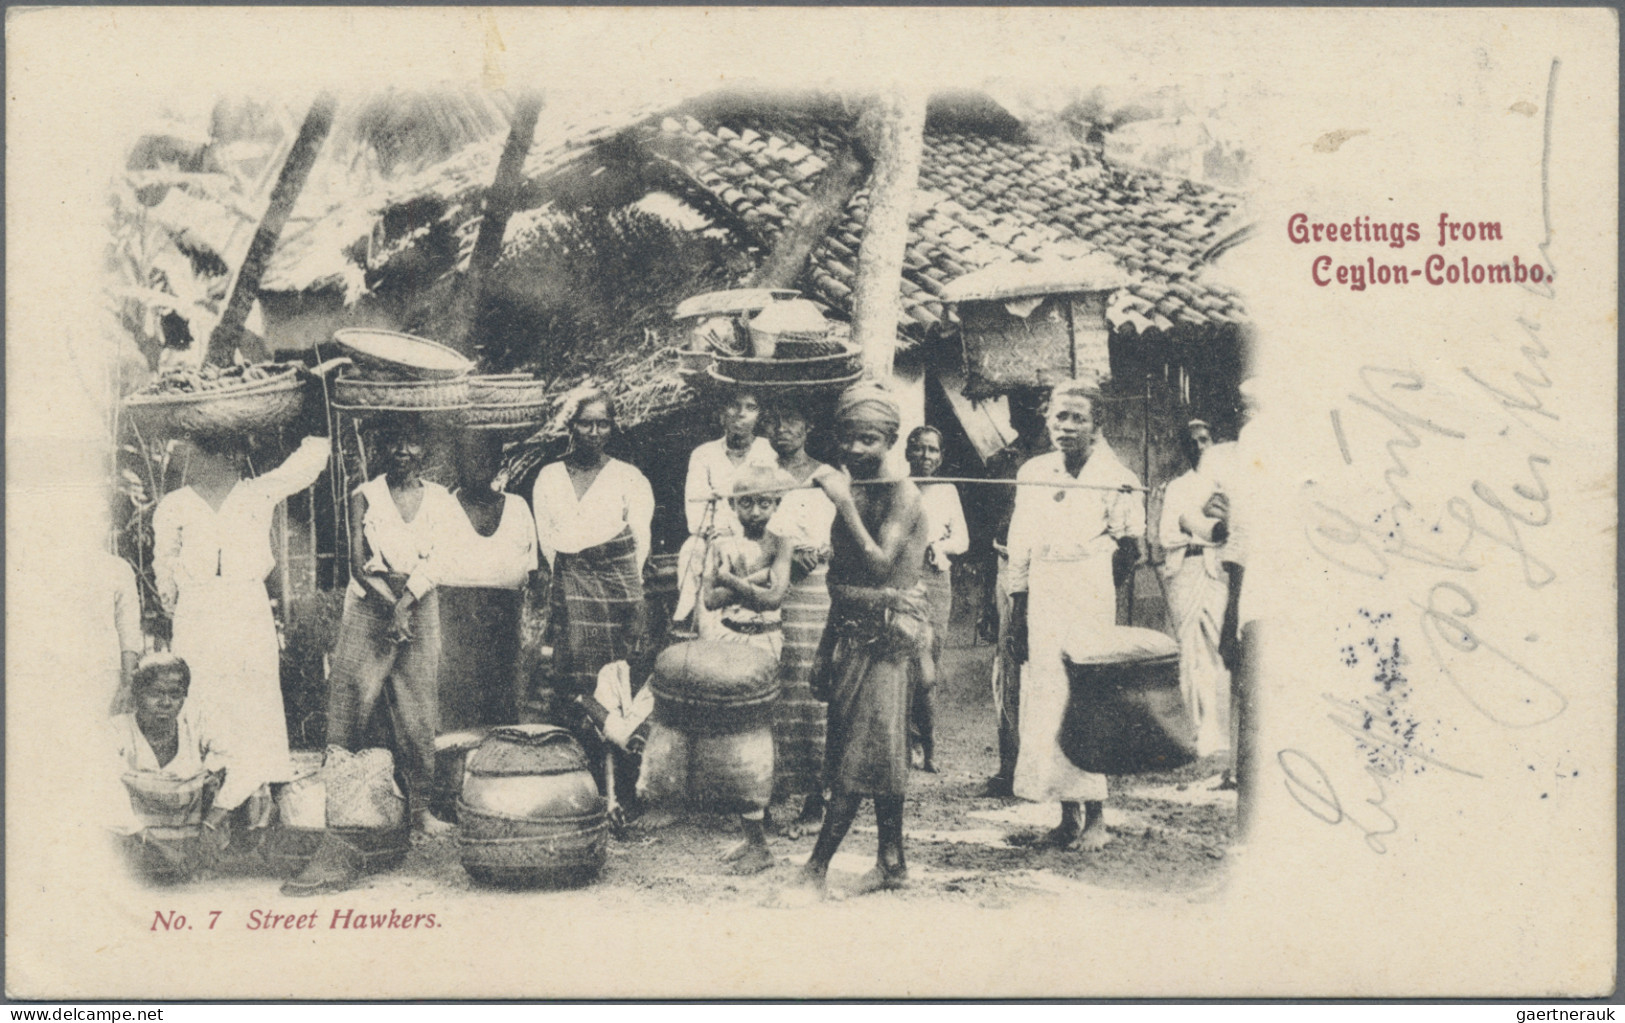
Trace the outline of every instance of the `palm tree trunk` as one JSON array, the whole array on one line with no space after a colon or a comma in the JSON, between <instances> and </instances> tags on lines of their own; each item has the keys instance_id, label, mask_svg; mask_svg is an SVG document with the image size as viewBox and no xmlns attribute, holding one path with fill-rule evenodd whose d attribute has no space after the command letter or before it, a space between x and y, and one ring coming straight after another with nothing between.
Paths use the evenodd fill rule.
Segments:
<instances>
[{"instance_id":1,"label":"palm tree trunk","mask_svg":"<svg viewBox=\"0 0 1625 1023\"><path fill-rule=\"evenodd\" d=\"M543 95L538 92L525 92L516 101L509 134L499 161L493 183L486 195L481 222L468 269L460 290L464 311L461 336L452 338L451 343L466 353L475 353L482 334L485 280L500 258L507 223L517 209L525 180L524 164L533 143L536 124L543 105Z\"/></svg>"},{"instance_id":2,"label":"palm tree trunk","mask_svg":"<svg viewBox=\"0 0 1625 1023\"><path fill-rule=\"evenodd\" d=\"M259 283L332 125L336 106L336 96L323 91L314 100L284 163L271 193L267 207L238 272L220 320L212 332L208 344L207 361L219 365L229 365L234 352L244 341L244 324L258 293Z\"/></svg>"},{"instance_id":3,"label":"palm tree trunk","mask_svg":"<svg viewBox=\"0 0 1625 1023\"><path fill-rule=\"evenodd\" d=\"M922 160L926 99L922 92L907 93L900 89L881 95L860 121L859 130L867 136L874 163L867 216L858 257L853 302L853 338L862 350L866 370L874 379L884 380L891 375L898 323L902 312L900 281L909 232L908 220Z\"/></svg>"},{"instance_id":4,"label":"palm tree trunk","mask_svg":"<svg viewBox=\"0 0 1625 1023\"><path fill-rule=\"evenodd\" d=\"M748 280L747 286L761 288L786 288L794 286L816 246L840 220L866 177L869 165L852 147L844 149L819 177L812 193L796 212L779 236L768 258Z\"/></svg>"}]
</instances>

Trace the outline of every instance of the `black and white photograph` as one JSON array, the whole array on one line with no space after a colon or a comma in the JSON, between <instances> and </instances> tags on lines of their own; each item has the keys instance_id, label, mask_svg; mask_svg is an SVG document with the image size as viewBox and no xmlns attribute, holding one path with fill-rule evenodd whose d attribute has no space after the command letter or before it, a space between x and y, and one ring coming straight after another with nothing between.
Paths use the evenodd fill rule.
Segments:
<instances>
[{"instance_id":1,"label":"black and white photograph","mask_svg":"<svg viewBox=\"0 0 1625 1023\"><path fill-rule=\"evenodd\" d=\"M1601 994L1614 986L1614 438L1617 21L1598 11L285 8L9 10L7 987L13 997L303 998L948 997ZM1430 949L1472 934L1484 951L1466 963ZM1336 69L1307 55L1322 34L1347 50Z\"/></svg>"}]
</instances>

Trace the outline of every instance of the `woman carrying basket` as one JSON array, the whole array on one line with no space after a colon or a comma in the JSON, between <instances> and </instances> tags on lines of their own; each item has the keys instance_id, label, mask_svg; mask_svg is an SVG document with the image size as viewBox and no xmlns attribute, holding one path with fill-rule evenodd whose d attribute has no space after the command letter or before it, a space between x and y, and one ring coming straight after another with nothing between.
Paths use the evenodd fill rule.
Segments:
<instances>
[{"instance_id":1,"label":"woman carrying basket","mask_svg":"<svg viewBox=\"0 0 1625 1023\"><path fill-rule=\"evenodd\" d=\"M269 824L270 800L261 785L293 779L280 677L280 650L265 581L275 564L269 541L274 511L282 501L314 484L328 464L329 446L325 437L306 437L295 452L279 466L256 477L243 478L248 456L245 440L234 436L199 436L184 445L187 485L166 495L155 508L153 569L160 601L172 620L171 650L191 667L191 702L212 721L235 751L235 784L246 784L255 795L251 827Z\"/></svg>"}]
</instances>

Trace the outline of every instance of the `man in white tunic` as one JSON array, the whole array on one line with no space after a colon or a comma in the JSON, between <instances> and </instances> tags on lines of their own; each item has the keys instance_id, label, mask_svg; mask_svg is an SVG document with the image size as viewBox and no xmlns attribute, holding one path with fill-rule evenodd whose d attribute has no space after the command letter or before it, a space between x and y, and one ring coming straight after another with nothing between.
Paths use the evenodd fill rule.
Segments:
<instances>
[{"instance_id":1,"label":"man in white tunic","mask_svg":"<svg viewBox=\"0 0 1625 1023\"><path fill-rule=\"evenodd\" d=\"M1011 659L1024 665L1021 688L1020 745L1013 787L1016 795L1036 802L1061 802L1061 824L1041 839L1042 845L1098 851L1110 840L1102 815L1108 787L1105 776L1077 769L1060 749L1059 732L1070 694L1062 657L1063 648L1076 652L1108 634L1117 623L1113 562L1137 559L1144 530L1143 506L1136 493L1141 482L1095 433L1095 391L1078 381L1057 385L1049 402L1048 429L1057 450L1031 459L1020 469L1009 543L1009 587L1012 600Z\"/></svg>"}]
</instances>

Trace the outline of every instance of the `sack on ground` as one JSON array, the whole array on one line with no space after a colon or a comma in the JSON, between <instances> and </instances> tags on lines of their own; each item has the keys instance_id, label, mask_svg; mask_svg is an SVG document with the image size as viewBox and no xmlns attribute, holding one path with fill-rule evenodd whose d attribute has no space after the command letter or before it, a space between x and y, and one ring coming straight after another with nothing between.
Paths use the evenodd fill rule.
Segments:
<instances>
[{"instance_id":1,"label":"sack on ground","mask_svg":"<svg viewBox=\"0 0 1625 1023\"><path fill-rule=\"evenodd\" d=\"M320 777L325 788L325 818L327 827L382 829L399 827L405 820L405 798L394 781L393 757L388 750L375 748L352 753L337 747L329 747Z\"/></svg>"}]
</instances>

